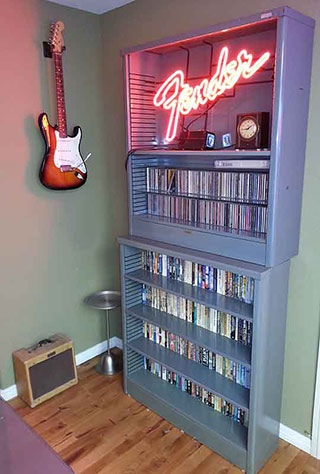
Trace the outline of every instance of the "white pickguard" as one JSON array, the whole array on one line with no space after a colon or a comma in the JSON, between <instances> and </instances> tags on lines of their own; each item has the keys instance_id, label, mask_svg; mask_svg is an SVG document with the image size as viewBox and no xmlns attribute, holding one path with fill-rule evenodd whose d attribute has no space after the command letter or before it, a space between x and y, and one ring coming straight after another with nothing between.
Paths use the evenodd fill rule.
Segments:
<instances>
[{"instance_id":1,"label":"white pickguard","mask_svg":"<svg viewBox=\"0 0 320 474\"><path fill-rule=\"evenodd\" d=\"M72 167L77 168L84 173L86 173L86 168L81 157L79 148L80 144L81 136L81 129L79 129L77 135L73 137L60 138L59 133L56 129L55 131L56 141L56 149L54 155L54 163L56 167L60 169L61 166L68 165Z\"/></svg>"}]
</instances>

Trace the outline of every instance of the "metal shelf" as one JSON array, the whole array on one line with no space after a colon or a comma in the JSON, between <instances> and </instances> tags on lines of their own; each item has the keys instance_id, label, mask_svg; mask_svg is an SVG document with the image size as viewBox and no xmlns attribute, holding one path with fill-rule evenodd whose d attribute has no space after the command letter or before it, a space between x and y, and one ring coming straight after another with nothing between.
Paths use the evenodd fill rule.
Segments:
<instances>
[{"instance_id":1,"label":"metal shelf","mask_svg":"<svg viewBox=\"0 0 320 474\"><path fill-rule=\"evenodd\" d=\"M139 319L156 325L166 330L219 354L241 364L249 368L251 367L251 348L239 342L220 335L198 326L194 324L144 304L140 304L126 309L126 313Z\"/></svg>"},{"instance_id":2,"label":"metal shelf","mask_svg":"<svg viewBox=\"0 0 320 474\"><path fill-rule=\"evenodd\" d=\"M136 213L133 217L136 219L143 220L147 222L152 222L164 224L174 226L181 228L196 230L200 232L205 232L213 234L222 235L229 237L254 241L261 243L266 243L267 233L242 230L234 229L221 226L216 226L208 224L191 222L191 221L186 222L185 220L169 217L160 216L149 214L140 214Z\"/></svg>"},{"instance_id":3,"label":"metal shelf","mask_svg":"<svg viewBox=\"0 0 320 474\"><path fill-rule=\"evenodd\" d=\"M198 363L188 359L153 342L142 336L127 343L127 346L136 352L155 361L176 372L195 383L202 386L209 391L221 397L227 401L247 411L249 410L249 398L250 390L236 383Z\"/></svg>"},{"instance_id":4,"label":"metal shelf","mask_svg":"<svg viewBox=\"0 0 320 474\"><path fill-rule=\"evenodd\" d=\"M188 299L204 305L208 307L216 309L252 322L253 318L253 305L241 301L234 298L228 297L209 290L202 289L180 281L171 280L161 275L154 274L145 270L138 270L131 273L126 273L124 277L143 284L149 285L180 297Z\"/></svg>"},{"instance_id":5,"label":"metal shelf","mask_svg":"<svg viewBox=\"0 0 320 474\"><path fill-rule=\"evenodd\" d=\"M239 260L234 258L226 257L205 251L195 250L179 245L172 244L157 240L150 239L142 237L127 235L127 236L117 238L120 244L142 250L156 251L171 256L177 257L203 265L207 265L240 274L244 274L249 277L252 277L258 280L270 272L270 268L265 266L249 262Z\"/></svg>"},{"instance_id":6,"label":"metal shelf","mask_svg":"<svg viewBox=\"0 0 320 474\"><path fill-rule=\"evenodd\" d=\"M236 422L230 418L212 409L190 395L180 390L147 371L142 369L130 375L128 382L131 388L133 383L149 394L155 401L155 410L162 416L166 416L159 408L164 403L177 414L182 415L193 422L209 431L209 436L214 438L218 436L220 442L224 444L225 451L233 453L234 450L239 451L245 460L247 445L247 427Z\"/></svg>"},{"instance_id":7,"label":"metal shelf","mask_svg":"<svg viewBox=\"0 0 320 474\"><path fill-rule=\"evenodd\" d=\"M239 198L228 198L220 196L220 197L208 195L187 193L175 192L166 191L160 190L153 190L137 189L133 191L133 195L145 194L160 195L171 197L179 197L183 198L201 200L218 202L253 206L266 207L268 206L267 201L263 200L246 200Z\"/></svg>"},{"instance_id":8,"label":"metal shelf","mask_svg":"<svg viewBox=\"0 0 320 474\"><path fill-rule=\"evenodd\" d=\"M151 147L147 149L140 149L135 150L132 154L134 156L146 155L151 156L159 156L163 155L174 156L205 156L213 158L217 157L219 159L238 159L242 157L249 158L265 158L270 157L272 151L268 150L232 150L228 149L224 150L183 150L157 149Z\"/></svg>"}]
</instances>

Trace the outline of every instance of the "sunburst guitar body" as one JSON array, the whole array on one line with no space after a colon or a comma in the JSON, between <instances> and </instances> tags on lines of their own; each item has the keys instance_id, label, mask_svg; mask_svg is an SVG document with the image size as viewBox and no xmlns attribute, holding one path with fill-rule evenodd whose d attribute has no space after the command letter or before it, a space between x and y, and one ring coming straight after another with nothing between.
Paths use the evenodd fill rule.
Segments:
<instances>
[{"instance_id":1,"label":"sunburst guitar body","mask_svg":"<svg viewBox=\"0 0 320 474\"><path fill-rule=\"evenodd\" d=\"M80 145L82 132L80 127L74 127L74 136L68 136L67 132L66 111L64 93L62 62L62 53L64 49L62 34L61 33L64 27L63 22L59 21L53 25L50 41L52 55L54 62L57 102L58 124L54 127L50 124L46 113L42 113L39 117L39 126L45 141L45 152L39 174L42 184L50 189L59 190L73 189L81 187L87 181L87 169L80 152Z\"/></svg>"},{"instance_id":2,"label":"sunburst guitar body","mask_svg":"<svg viewBox=\"0 0 320 474\"><path fill-rule=\"evenodd\" d=\"M40 179L43 185L50 189L61 190L78 188L86 182L87 176L87 170L80 153L80 145L82 133L80 127L75 127L74 132L74 136L60 137L58 129L50 124L46 113L42 113L39 117L39 126L45 141L45 152L40 171Z\"/></svg>"}]
</instances>

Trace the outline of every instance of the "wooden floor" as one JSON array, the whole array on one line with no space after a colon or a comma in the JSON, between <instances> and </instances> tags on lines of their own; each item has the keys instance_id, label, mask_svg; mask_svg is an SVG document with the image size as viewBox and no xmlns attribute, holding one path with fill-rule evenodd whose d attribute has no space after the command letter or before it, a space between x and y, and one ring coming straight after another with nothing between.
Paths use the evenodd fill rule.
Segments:
<instances>
[{"instance_id":1,"label":"wooden floor","mask_svg":"<svg viewBox=\"0 0 320 474\"><path fill-rule=\"evenodd\" d=\"M93 369L96 360L79 367L79 384L34 409L29 408L19 399L13 400L11 404L27 423L37 431L73 469L76 474L112 473L117 474L219 474L234 474L243 472L222 458L185 434L123 393L121 376L105 377L97 374ZM320 462L303 452L281 440L278 451L260 472L264 474L320 474Z\"/></svg>"}]
</instances>

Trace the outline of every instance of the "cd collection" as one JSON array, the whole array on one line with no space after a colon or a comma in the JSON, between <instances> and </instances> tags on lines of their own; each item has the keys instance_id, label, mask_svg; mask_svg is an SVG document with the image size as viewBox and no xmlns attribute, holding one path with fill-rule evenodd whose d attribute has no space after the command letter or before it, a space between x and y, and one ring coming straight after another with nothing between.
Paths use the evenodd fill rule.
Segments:
<instances>
[{"instance_id":1,"label":"cd collection","mask_svg":"<svg viewBox=\"0 0 320 474\"><path fill-rule=\"evenodd\" d=\"M266 205L268 196L268 173L264 172L224 171L206 171L147 167L146 171L147 175L147 192L157 191L175 194L183 194L192 197L227 200L237 200L240 202L256 203Z\"/></svg>"},{"instance_id":2,"label":"cd collection","mask_svg":"<svg viewBox=\"0 0 320 474\"><path fill-rule=\"evenodd\" d=\"M258 233L266 233L267 227L268 172L236 172L202 171L156 168L148 167L147 171L146 188L148 194L147 201L147 214L174 219L183 223L187 222L197 225L204 225L212 229L219 227L235 230L240 230Z\"/></svg>"}]
</instances>

